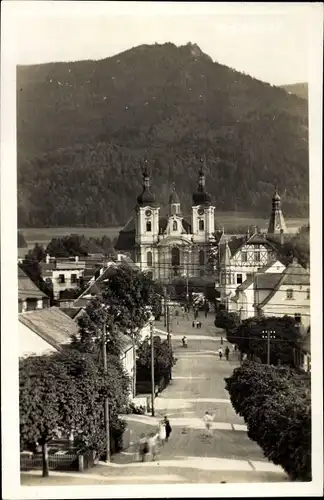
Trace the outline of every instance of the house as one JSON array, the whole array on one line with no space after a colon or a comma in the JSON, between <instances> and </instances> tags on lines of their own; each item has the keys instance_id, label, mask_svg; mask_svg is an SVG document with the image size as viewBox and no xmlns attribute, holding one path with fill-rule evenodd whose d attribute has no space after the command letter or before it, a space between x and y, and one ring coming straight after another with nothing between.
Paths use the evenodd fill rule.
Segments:
<instances>
[{"instance_id":1,"label":"house","mask_svg":"<svg viewBox=\"0 0 324 500\"><path fill-rule=\"evenodd\" d=\"M121 345L122 345L120 358L124 369L126 373L129 377L132 382L130 389L130 396L133 396L133 390L134 383L133 383L135 375L135 365L136 361L135 356L135 348L133 343L131 339L127 336L121 333L120 332Z\"/></svg>"},{"instance_id":2,"label":"house","mask_svg":"<svg viewBox=\"0 0 324 500\"><path fill-rule=\"evenodd\" d=\"M255 285L255 314L258 316L282 316L287 315L295 317L296 321L306 328L310 326L310 272L304 268L294 259L292 263L288 265L282 273L266 273L256 276Z\"/></svg>"},{"instance_id":3,"label":"house","mask_svg":"<svg viewBox=\"0 0 324 500\"><path fill-rule=\"evenodd\" d=\"M237 288L248 280L252 283L253 276L264 268L269 266L273 266L280 258L280 254L277 247L268 239L266 234L258 232L256 227L254 233L250 236L249 234L241 238L234 238L229 241L222 236L219 242L219 286L215 288L220 292L220 301L227 310L231 309L231 300L236 294Z\"/></svg>"},{"instance_id":4,"label":"house","mask_svg":"<svg viewBox=\"0 0 324 500\"><path fill-rule=\"evenodd\" d=\"M50 307L50 298L35 285L34 283L21 268L18 264L18 309L19 313L25 312L27 311L46 308Z\"/></svg>"},{"instance_id":5,"label":"house","mask_svg":"<svg viewBox=\"0 0 324 500\"><path fill-rule=\"evenodd\" d=\"M29 356L34 354L38 355L49 354L53 352L59 351L62 345L70 343L72 334L78 334L78 327L75 321L68 316L57 307L43 308L45 309L31 310L19 314L19 357Z\"/></svg>"},{"instance_id":6,"label":"house","mask_svg":"<svg viewBox=\"0 0 324 500\"><path fill-rule=\"evenodd\" d=\"M270 262L261 268L260 268L258 272L254 274L250 274L247 279L236 288L235 296L231 297L229 304L229 311L238 313L242 321L255 315L254 305L255 303L255 285L257 277L265 275L265 280L271 287L271 276L275 275L275 280L277 274L281 274L285 269L285 266L279 259L274 262Z\"/></svg>"},{"instance_id":7,"label":"house","mask_svg":"<svg viewBox=\"0 0 324 500\"><path fill-rule=\"evenodd\" d=\"M40 262L41 273L44 280L52 284L54 298L59 300L61 292L67 289L75 289L79 287L82 281L84 275L86 264L85 260L80 261L78 255L70 259L64 259L54 258L47 255L45 262Z\"/></svg>"}]
</instances>

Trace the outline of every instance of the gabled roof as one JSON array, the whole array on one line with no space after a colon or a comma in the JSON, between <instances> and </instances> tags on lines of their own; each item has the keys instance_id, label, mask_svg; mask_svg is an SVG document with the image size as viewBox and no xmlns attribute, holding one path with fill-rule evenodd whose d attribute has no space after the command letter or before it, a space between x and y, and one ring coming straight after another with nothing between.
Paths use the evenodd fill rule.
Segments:
<instances>
[{"instance_id":1,"label":"gabled roof","mask_svg":"<svg viewBox=\"0 0 324 500\"><path fill-rule=\"evenodd\" d=\"M309 272L304 268L295 260L287 266L283 273L275 275L271 273L266 273L262 275L266 277L273 276L280 277L276 284L274 283L273 289L267 297L263 301L258 307L262 307L267 304L270 300L280 288L281 286L286 285L291 286L310 285L310 276ZM264 287L265 288L272 288L270 287ZM262 289L262 286L258 287ZM273 280L275 282L274 277Z\"/></svg>"},{"instance_id":2,"label":"gabled roof","mask_svg":"<svg viewBox=\"0 0 324 500\"><path fill-rule=\"evenodd\" d=\"M20 300L33 299L37 299L48 298L48 296L38 288L28 276L21 268L18 264L18 299Z\"/></svg>"},{"instance_id":3,"label":"gabled roof","mask_svg":"<svg viewBox=\"0 0 324 500\"><path fill-rule=\"evenodd\" d=\"M19 321L49 344L53 346L54 348L59 349L60 345L69 343L71 340L71 336L78 333L78 326L74 320L73 320L57 307L52 307L27 312L19 314Z\"/></svg>"},{"instance_id":4,"label":"gabled roof","mask_svg":"<svg viewBox=\"0 0 324 500\"><path fill-rule=\"evenodd\" d=\"M270 290L274 289L282 278L282 273L263 273L261 274L256 274L255 277L255 286L256 290Z\"/></svg>"},{"instance_id":5,"label":"gabled roof","mask_svg":"<svg viewBox=\"0 0 324 500\"><path fill-rule=\"evenodd\" d=\"M73 307L82 307L87 304L89 296L100 296L102 292L101 284L107 279L108 279L112 270L119 264L111 262L103 271L103 272L96 277L95 281L89 284L89 285L73 303Z\"/></svg>"}]
</instances>

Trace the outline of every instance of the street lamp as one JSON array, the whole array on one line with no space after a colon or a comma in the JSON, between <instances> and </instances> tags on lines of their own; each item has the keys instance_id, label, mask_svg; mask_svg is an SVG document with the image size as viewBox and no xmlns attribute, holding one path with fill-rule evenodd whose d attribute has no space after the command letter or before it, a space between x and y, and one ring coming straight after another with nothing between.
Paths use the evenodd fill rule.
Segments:
<instances>
[{"instance_id":1,"label":"street lamp","mask_svg":"<svg viewBox=\"0 0 324 500\"><path fill-rule=\"evenodd\" d=\"M270 365L270 340L276 338L276 334L275 336L276 331L274 330L262 330L262 338L267 340L267 364Z\"/></svg>"}]
</instances>

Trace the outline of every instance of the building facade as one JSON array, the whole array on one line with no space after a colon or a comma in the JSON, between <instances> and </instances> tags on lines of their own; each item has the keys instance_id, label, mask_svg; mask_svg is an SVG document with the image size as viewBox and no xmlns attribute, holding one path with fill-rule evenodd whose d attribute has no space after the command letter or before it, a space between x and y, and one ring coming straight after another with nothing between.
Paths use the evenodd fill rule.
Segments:
<instances>
[{"instance_id":1,"label":"building facade","mask_svg":"<svg viewBox=\"0 0 324 500\"><path fill-rule=\"evenodd\" d=\"M53 290L53 297L56 299L60 299L60 293L68 289L75 289L79 287L85 273L86 263L84 260L80 261L78 256L73 257L73 259L59 259L53 258L48 255L46 257L46 261L40 263L42 275L44 280L52 284Z\"/></svg>"},{"instance_id":2,"label":"building facade","mask_svg":"<svg viewBox=\"0 0 324 500\"><path fill-rule=\"evenodd\" d=\"M215 244L215 208L212 204L210 195L205 190L205 177L202 167L199 172L197 191L193 193L191 215L189 220L182 214L180 199L174 188L170 195L167 217L160 217L160 206L156 203L156 199L151 189L150 177L145 169L143 176L143 192L138 196L133 218L129 221L120 233L116 246L117 250L129 252L136 265L143 271L147 272L152 279L164 282L170 282L173 278L204 276L210 247Z\"/></svg>"}]
</instances>

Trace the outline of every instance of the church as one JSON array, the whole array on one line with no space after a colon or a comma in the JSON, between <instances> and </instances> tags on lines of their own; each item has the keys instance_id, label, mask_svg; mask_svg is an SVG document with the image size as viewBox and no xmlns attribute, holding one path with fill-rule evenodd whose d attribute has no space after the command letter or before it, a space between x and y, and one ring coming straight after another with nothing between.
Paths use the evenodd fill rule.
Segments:
<instances>
[{"instance_id":1,"label":"church","mask_svg":"<svg viewBox=\"0 0 324 500\"><path fill-rule=\"evenodd\" d=\"M224 235L217 234L215 228L215 209L210 194L206 191L204 169L200 167L198 175L197 189L192 195L191 218L185 218L182 213L180 199L174 188L169 197L168 212L167 217L160 217L160 208L151 187L150 176L145 168L143 175L143 191L137 198L134 215L121 231L116 246L117 250L128 253L138 267L153 279L167 283L177 278L203 277L207 271L207 264L211 249L216 250L220 260L218 268L222 280L225 272L224 285L229 279L227 275L231 274L230 282L237 285L244 277L241 269L233 270L229 261L235 256L229 255L230 250L225 241ZM240 242L242 246L249 240L249 244L253 251L244 254L248 262L246 265L258 268L275 258L276 251L272 244L260 235L249 235ZM280 204L280 197L276 189L272 202L272 210L269 223L268 236L282 236L287 231ZM250 263L252 254L256 262ZM267 251L260 251L265 244ZM232 279L233 271L235 275Z\"/></svg>"},{"instance_id":2,"label":"church","mask_svg":"<svg viewBox=\"0 0 324 500\"><path fill-rule=\"evenodd\" d=\"M169 197L168 212L167 217L160 217L160 208L151 187L150 176L145 168L143 175L143 190L137 199L134 216L121 231L116 246L116 250L129 252L132 258L142 271L147 272L152 279L164 282L170 282L173 278L204 276L209 250L216 243L215 236L215 208L212 204L211 196L207 192L205 188L205 177L203 168L199 169L197 190L192 194L192 203L191 216L189 220L183 216L179 197L174 187Z\"/></svg>"}]
</instances>

